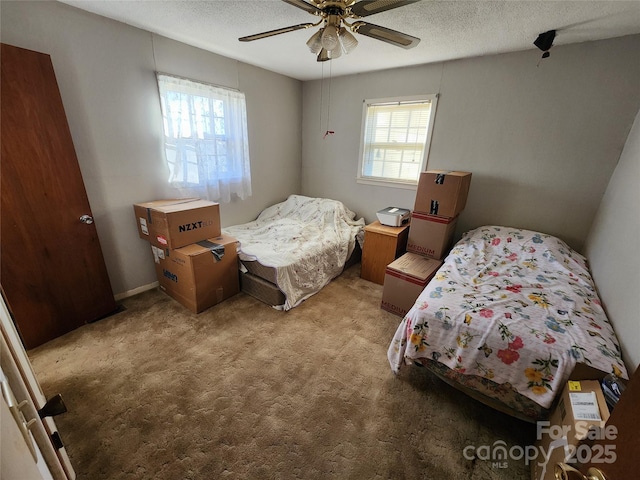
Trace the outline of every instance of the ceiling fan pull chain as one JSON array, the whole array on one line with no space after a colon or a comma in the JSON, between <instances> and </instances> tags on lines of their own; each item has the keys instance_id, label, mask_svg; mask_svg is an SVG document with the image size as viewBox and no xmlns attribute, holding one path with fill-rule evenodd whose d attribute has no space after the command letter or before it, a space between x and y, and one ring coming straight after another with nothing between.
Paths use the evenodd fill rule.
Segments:
<instances>
[{"instance_id":1,"label":"ceiling fan pull chain","mask_svg":"<svg viewBox=\"0 0 640 480\"><path fill-rule=\"evenodd\" d=\"M329 129L330 119L331 96L332 71L332 62L330 59L329 64L329 77L328 94L327 117L327 128L323 137L325 140L329 135L333 135L335 132Z\"/></svg>"},{"instance_id":2,"label":"ceiling fan pull chain","mask_svg":"<svg viewBox=\"0 0 640 480\"><path fill-rule=\"evenodd\" d=\"M330 119L331 97L332 75L332 63L333 63L330 59L329 64L329 74L328 93L327 114L327 133L329 130Z\"/></svg>"},{"instance_id":3,"label":"ceiling fan pull chain","mask_svg":"<svg viewBox=\"0 0 640 480\"><path fill-rule=\"evenodd\" d=\"M322 122L323 110L323 102L324 80L324 63L322 63L321 70L321 74L320 95L320 106L319 110L320 114L319 124L322 131L322 126L323 120Z\"/></svg>"}]
</instances>

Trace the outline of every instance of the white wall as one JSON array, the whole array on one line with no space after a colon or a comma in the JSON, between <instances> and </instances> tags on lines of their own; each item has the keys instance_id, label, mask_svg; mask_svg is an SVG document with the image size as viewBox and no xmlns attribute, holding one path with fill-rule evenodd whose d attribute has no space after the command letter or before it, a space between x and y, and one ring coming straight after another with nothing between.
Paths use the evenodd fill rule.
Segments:
<instances>
[{"instance_id":1,"label":"white wall","mask_svg":"<svg viewBox=\"0 0 640 480\"><path fill-rule=\"evenodd\" d=\"M639 111L618 164L610 181L586 242L586 251L597 287L606 310L620 340L624 358L630 374L640 365L640 255L638 251L640 235L640 113Z\"/></svg>"},{"instance_id":2,"label":"white wall","mask_svg":"<svg viewBox=\"0 0 640 480\"><path fill-rule=\"evenodd\" d=\"M356 184L363 99L430 93L440 93L428 168L471 171L473 175L467 207L458 221L457 234L483 224L498 224L544 231L558 236L580 251L640 104L640 61L640 35L615 39L554 47L549 58L538 64L540 51L532 50L366 74L354 75L303 83L303 151L302 192L306 195L323 195L341 200L369 222L374 220L376 211L387 206L413 207L415 191ZM329 110L329 126L336 134L323 140Z\"/></svg>"},{"instance_id":3,"label":"white wall","mask_svg":"<svg viewBox=\"0 0 640 480\"><path fill-rule=\"evenodd\" d=\"M94 216L111 283L115 294L133 291L156 281L148 244L137 237L132 203L178 195L168 185L162 150L162 126L155 74L157 70L240 89L246 94L252 175L252 198L221 205L221 221L224 226L251 221L264 208L301 190L301 159L302 87L301 82L195 48L56 2L3 2L1 6L1 40L5 43L46 53L51 55L87 192Z\"/></svg>"}]
</instances>

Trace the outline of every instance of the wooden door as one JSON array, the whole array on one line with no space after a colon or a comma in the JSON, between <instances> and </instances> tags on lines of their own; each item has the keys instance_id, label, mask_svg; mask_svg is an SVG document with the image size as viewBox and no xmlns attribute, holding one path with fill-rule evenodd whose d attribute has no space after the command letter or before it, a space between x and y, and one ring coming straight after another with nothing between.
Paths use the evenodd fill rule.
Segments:
<instances>
[{"instance_id":1,"label":"wooden door","mask_svg":"<svg viewBox=\"0 0 640 480\"><path fill-rule=\"evenodd\" d=\"M116 310L116 306L94 224L80 220L83 215L92 216L51 61L49 55L1 44L1 180L0 281L25 346L32 348L70 331L87 322L96 320Z\"/></svg>"}]
</instances>

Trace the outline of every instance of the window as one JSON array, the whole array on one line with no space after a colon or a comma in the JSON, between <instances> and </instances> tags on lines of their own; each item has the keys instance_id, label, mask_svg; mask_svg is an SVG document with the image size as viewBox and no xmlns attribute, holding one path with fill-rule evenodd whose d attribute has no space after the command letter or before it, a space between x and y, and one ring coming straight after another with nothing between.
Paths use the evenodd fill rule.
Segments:
<instances>
[{"instance_id":1,"label":"window","mask_svg":"<svg viewBox=\"0 0 640 480\"><path fill-rule=\"evenodd\" d=\"M361 183L382 184L395 184L399 186L413 186L417 184L420 172L426 169L427 160L435 114L437 94L410 98L365 100L363 110L363 129L359 169L357 181Z\"/></svg>"},{"instance_id":2,"label":"window","mask_svg":"<svg viewBox=\"0 0 640 480\"><path fill-rule=\"evenodd\" d=\"M157 74L164 128L166 160L169 173L169 183L184 195L230 202L232 193L243 199L251 195L250 163L247 130L246 106L244 94L238 91L163 74Z\"/></svg>"}]
</instances>

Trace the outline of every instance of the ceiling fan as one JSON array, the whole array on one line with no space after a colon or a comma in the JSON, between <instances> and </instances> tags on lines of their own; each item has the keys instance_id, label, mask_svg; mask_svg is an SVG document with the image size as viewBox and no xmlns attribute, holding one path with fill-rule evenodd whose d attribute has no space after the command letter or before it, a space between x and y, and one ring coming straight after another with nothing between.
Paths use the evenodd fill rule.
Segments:
<instances>
[{"instance_id":1,"label":"ceiling fan","mask_svg":"<svg viewBox=\"0 0 640 480\"><path fill-rule=\"evenodd\" d=\"M304 10L321 18L315 23L304 23L239 38L239 41L247 42L324 24L306 43L312 53L317 54L317 61L321 62L337 58L343 53L349 54L359 43L351 32L360 34L407 49L415 47L421 40L417 37L359 20L360 18L415 3L420 0L308 0L282 0L284 2ZM354 20L351 24L347 19Z\"/></svg>"}]
</instances>

